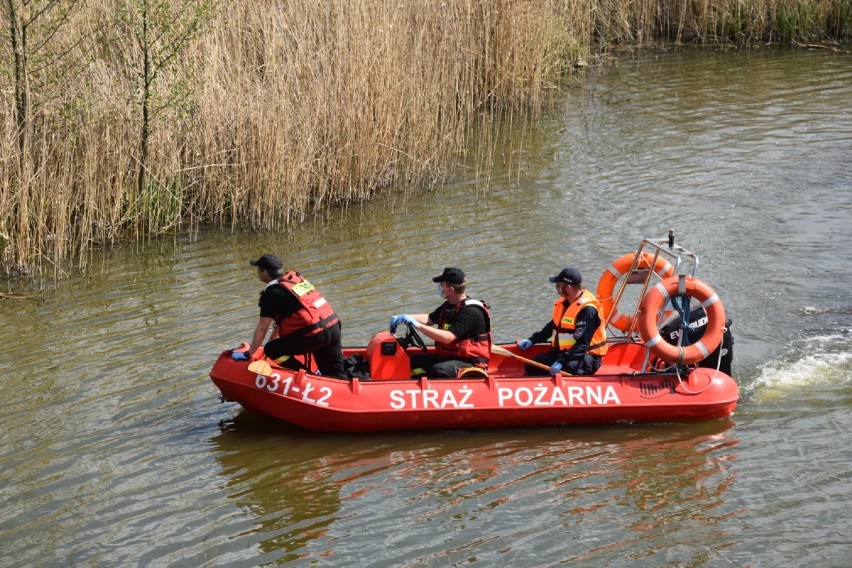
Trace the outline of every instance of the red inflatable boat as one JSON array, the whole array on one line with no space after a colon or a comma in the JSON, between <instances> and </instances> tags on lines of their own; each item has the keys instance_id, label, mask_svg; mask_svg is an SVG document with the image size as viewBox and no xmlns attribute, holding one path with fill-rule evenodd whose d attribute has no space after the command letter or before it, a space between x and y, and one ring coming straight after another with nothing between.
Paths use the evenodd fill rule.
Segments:
<instances>
[{"instance_id":1,"label":"red inflatable boat","mask_svg":"<svg viewBox=\"0 0 852 568\"><path fill-rule=\"evenodd\" d=\"M314 430L361 432L390 430L490 428L615 423L672 422L723 419L733 415L738 399L738 384L729 376L732 344L730 326L718 297L707 284L693 277L698 258L674 243L671 234L668 241L644 240L629 262L621 256L601 278L598 293L609 320L617 321L602 367L592 376L531 377L524 374L525 364L550 346L540 344L522 352L514 345L493 346L488 372L474 372L456 379L410 379L409 354L420 349L433 350L423 345L412 328L403 338L384 332L375 335L366 347L345 349L346 356L363 364L363 372L348 380L325 377L305 370L295 371L279 368L262 358L251 362L231 360L231 350L222 351L209 374L225 399L289 423ZM627 284L642 284L640 306L627 317L616 309ZM698 300L697 308L678 316L670 299L680 296ZM683 275L684 261L692 261L693 275Z\"/></svg>"}]
</instances>

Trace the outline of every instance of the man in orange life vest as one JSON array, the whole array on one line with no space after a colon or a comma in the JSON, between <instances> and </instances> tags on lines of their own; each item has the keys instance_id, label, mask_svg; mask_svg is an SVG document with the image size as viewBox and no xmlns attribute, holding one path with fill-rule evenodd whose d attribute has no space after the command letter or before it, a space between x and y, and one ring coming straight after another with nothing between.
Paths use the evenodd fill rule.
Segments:
<instances>
[{"instance_id":1,"label":"man in orange life vest","mask_svg":"<svg viewBox=\"0 0 852 568\"><path fill-rule=\"evenodd\" d=\"M435 354L414 354L411 358L412 376L426 376L432 378L455 378L461 369L472 367L486 369L490 358L491 340L490 310L486 303L466 296L466 280L464 272L459 268L446 267L441 275L432 279L438 286L438 294L446 301L429 314L404 314L393 316L390 321L390 330L393 334L400 323L411 325L435 342Z\"/></svg>"},{"instance_id":2,"label":"man in orange life vest","mask_svg":"<svg viewBox=\"0 0 852 568\"><path fill-rule=\"evenodd\" d=\"M602 320L602 306L593 293L581 287L582 277L578 270L571 268L564 268L558 275L549 278L550 283L554 283L560 298L555 301L552 318L543 328L526 339L517 342L519 349L525 350L535 343L550 341L552 346L551 351L534 357L537 362L550 366L550 375L559 374L562 370L575 375L592 375L600 368L602 357L607 352L606 333ZM531 365L527 365L525 370L528 375L546 375L547 371Z\"/></svg>"},{"instance_id":3,"label":"man in orange life vest","mask_svg":"<svg viewBox=\"0 0 852 568\"><path fill-rule=\"evenodd\" d=\"M348 378L344 368L341 344L341 324L332 307L313 285L296 272L282 273L282 262L269 253L249 263L257 268L257 275L260 281L267 283L259 298L260 315L248 353L234 352L231 357L237 360L247 359L263 342L273 321L277 326L272 338L264 347L265 356L286 368L299 369L303 365L290 356L312 353L321 374L332 377Z\"/></svg>"}]
</instances>

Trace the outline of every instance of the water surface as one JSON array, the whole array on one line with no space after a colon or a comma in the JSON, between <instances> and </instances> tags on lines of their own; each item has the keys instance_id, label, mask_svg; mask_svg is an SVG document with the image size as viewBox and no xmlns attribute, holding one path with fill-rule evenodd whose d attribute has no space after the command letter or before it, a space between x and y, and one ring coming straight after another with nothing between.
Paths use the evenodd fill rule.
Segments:
<instances>
[{"instance_id":1,"label":"water surface","mask_svg":"<svg viewBox=\"0 0 852 568\"><path fill-rule=\"evenodd\" d=\"M0 304L4 348L0 354L0 508L1 566L407 566L518 565L653 566L845 566L850 555L852 318L852 66L849 55L801 50L760 53L674 53L623 60L609 69L590 69L581 88L567 89L554 110L495 151L495 172L487 179L461 164L446 187L387 197L307 222L288 234L203 232L195 237L99 251L89 274ZM497 341L524 338L546 321L554 295L547 278L568 264L579 268L592 289L608 264L647 237L663 237L670 227L701 259L698 275L716 288L734 322L735 368L742 395L738 411L730 421L693 424L356 435L313 433L280 425L220 402L207 374L218 352L251 337L260 285L247 261L268 250L307 275L337 307L348 345L362 345L396 313L430 311L439 303L431 278L445 266L461 266L468 273L471 295L491 302Z\"/></svg>"}]
</instances>

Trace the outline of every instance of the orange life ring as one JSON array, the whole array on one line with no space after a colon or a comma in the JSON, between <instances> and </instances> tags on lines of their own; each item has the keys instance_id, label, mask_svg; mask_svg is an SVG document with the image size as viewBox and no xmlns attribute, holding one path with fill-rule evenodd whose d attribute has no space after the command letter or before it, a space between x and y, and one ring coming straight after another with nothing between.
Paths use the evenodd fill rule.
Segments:
<instances>
[{"instance_id":1,"label":"orange life ring","mask_svg":"<svg viewBox=\"0 0 852 568\"><path fill-rule=\"evenodd\" d=\"M714 290L701 280L688 276L682 276L665 279L650 289L641 302L639 312L639 330L646 347L663 360L670 363L685 364L692 364L704 360L719 346L723 337L725 322L725 313L722 303ZM683 347L670 344L661 337L658 325L658 314L669 298L682 293L699 300L707 313L708 321L703 335L697 343ZM679 286L683 278L683 287Z\"/></svg>"},{"instance_id":2,"label":"orange life ring","mask_svg":"<svg viewBox=\"0 0 852 568\"><path fill-rule=\"evenodd\" d=\"M602 275L598 283L596 295L603 307L603 317L608 319L608 324L622 331L627 331L632 325L633 316L622 313L616 310L610 315L613 309L613 293L616 284L621 277L625 275L632 265L635 257L635 253L628 253L615 260ZM663 258L658 256L654 265L654 273L664 279L673 276L675 272L675 267ZM644 252L637 264L637 269L645 270L650 268L653 257L652 253Z\"/></svg>"}]
</instances>

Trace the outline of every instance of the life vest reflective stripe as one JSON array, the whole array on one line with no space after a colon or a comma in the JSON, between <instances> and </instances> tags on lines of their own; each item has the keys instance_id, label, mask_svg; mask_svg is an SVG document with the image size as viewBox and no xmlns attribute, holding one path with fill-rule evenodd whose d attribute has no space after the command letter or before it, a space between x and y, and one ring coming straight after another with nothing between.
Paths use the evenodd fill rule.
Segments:
<instances>
[{"instance_id":1,"label":"life vest reflective stripe","mask_svg":"<svg viewBox=\"0 0 852 568\"><path fill-rule=\"evenodd\" d=\"M490 307L484 302L469 298L453 306L447 302L442 308L438 324L439 329L450 330L454 321L460 311L467 306L476 306L485 312L488 331L472 337L448 343L435 342L436 355L443 358L455 358L470 359L479 367L486 368L490 358L492 339L490 324Z\"/></svg>"},{"instance_id":2,"label":"life vest reflective stripe","mask_svg":"<svg viewBox=\"0 0 852 568\"><path fill-rule=\"evenodd\" d=\"M284 318L276 317L274 318L279 327L279 335L284 336L296 333L306 336L316 335L338 323L339 319L336 315L331 305L312 284L296 272L291 271L279 277L276 283L287 290L296 297L303 308Z\"/></svg>"},{"instance_id":3,"label":"life vest reflective stripe","mask_svg":"<svg viewBox=\"0 0 852 568\"><path fill-rule=\"evenodd\" d=\"M583 308L591 306L595 309L602 321L602 305L595 296L588 290L583 290L582 296L568 305L564 298L557 299L554 303L552 319L554 326L554 332L551 340L553 348L560 351L568 350L575 345L576 341L573 335L576 328L576 317ZM587 353L598 356L603 356L608 350L605 327L602 322L595 331L591 340Z\"/></svg>"},{"instance_id":4,"label":"life vest reflective stripe","mask_svg":"<svg viewBox=\"0 0 852 568\"><path fill-rule=\"evenodd\" d=\"M676 276L664 280L649 290L640 303L639 316L639 332L646 346L663 361L682 365L697 363L707 358L719 345L723 338L726 319L723 305L715 291L701 280L688 276ZM673 345L662 339L658 323L660 310L672 296L683 294L698 299L706 311L708 320L701 339L692 345L684 346Z\"/></svg>"}]
</instances>

